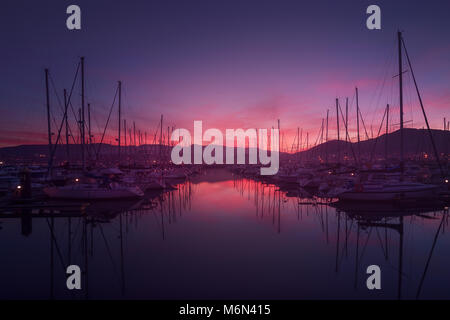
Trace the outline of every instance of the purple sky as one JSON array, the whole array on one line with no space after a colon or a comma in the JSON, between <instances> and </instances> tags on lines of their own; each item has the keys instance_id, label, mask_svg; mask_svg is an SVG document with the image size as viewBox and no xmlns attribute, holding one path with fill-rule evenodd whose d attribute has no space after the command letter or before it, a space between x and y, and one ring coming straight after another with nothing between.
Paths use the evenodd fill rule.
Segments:
<instances>
[{"instance_id":1,"label":"purple sky","mask_svg":"<svg viewBox=\"0 0 450 320\"><path fill-rule=\"evenodd\" d=\"M354 137L355 121L354 87L358 85L360 92L360 106L368 129L377 132L386 103L392 104L392 131L398 121L398 86L395 77L397 66L396 30L402 29L432 126L442 128L443 117L450 118L450 36L450 1L313 1L197 1L46 1L2 1L0 25L2 44L0 59L3 80L0 89L0 146L46 142L46 124L44 78L44 68L49 67L58 95L61 99L63 88L70 88L79 57L86 56L86 82L87 100L92 106L92 128L98 142L119 80L123 82L123 113L129 124L134 120L138 128L152 137L162 113L167 120L164 126L192 128L194 120L203 120L204 128L271 128L280 117L286 145L290 145L298 126L310 134L310 142L315 140L326 110L330 109L330 138L336 138L335 99L339 97L344 108L346 96L350 101L350 128ZM408 126L422 127L424 123L409 71L405 75L405 119ZM82 31L68 31L65 26L65 8L71 4L78 4L82 11ZM382 12L382 30L370 31L365 27L366 9L369 4L379 4ZM62 115L52 86L52 110L54 133ZM117 127L116 112L113 112L106 142L111 141ZM80 105L80 87L77 83L72 102L76 110ZM75 121L71 115L71 128L75 131Z\"/></svg>"}]
</instances>

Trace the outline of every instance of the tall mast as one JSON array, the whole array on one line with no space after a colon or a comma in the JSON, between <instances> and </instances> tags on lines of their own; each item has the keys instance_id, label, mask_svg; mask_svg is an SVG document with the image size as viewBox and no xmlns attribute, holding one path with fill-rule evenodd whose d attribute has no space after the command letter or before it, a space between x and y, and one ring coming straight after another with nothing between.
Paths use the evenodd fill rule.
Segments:
<instances>
[{"instance_id":1,"label":"tall mast","mask_svg":"<svg viewBox=\"0 0 450 320\"><path fill-rule=\"evenodd\" d=\"M360 143L360 137L359 120L359 98L358 89L357 87L355 88L356 92L356 104L357 112L356 110L357 116L357 132L358 150L358 157L361 158Z\"/></svg>"},{"instance_id":2,"label":"tall mast","mask_svg":"<svg viewBox=\"0 0 450 320\"><path fill-rule=\"evenodd\" d=\"M90 103L88 103L87 106L87 112L88 120L87 118L88 134L88 139L86 139L86 143L88 144L87 150L88 156L88 161L89 161L91 149L92 148L91 143L92 143L91 126L90 106Z\"/></svg>"},{"instance_id":3,"label":"tall mast","mask_svg":"<svg viewBox=\"0 0 450 320\"><path fill-rule=\"evenodd\" d=\"M81 141L82 149L81 147L82 158L82 162L83 170L84 170L86 166L85 159L85 89L84 68L84 57L80 57L81 63L81 113L80 117L81 135Z\"/></svg>"},{"instance_id":4,"label":"tall mast","mask_svg":"<svg viewBox=\"0 0 450 320\"><path fill-rule=\"evenodd\" d=\"M88 108L88 142L90 146L92 143L91 125L91 112L90 103L87 104Z\"/></svg>"},{"instance_id":5,"label":"tall mast","mask_svg":"<svg viewBox=\"0 0 450 320\"><path fill-rule=\"evenodd\" d=\"M124 128L124 142L125 150L125 154L129 153L128 152L126 146L127 148L127 138L126 133L127 135L126 119L123 120Z\"/></svg>"},{"instance_id":6,"label":"tall mast","mask_svg":"<svg viewBox=\"0 0 450 320\"><path fill-rule=\"evenodd\" d=\"M339 102L337 97L336 99L336 108L337 132L337 139L339 143L340 140L340 136L339 119ZM340 147L338 143L338 153L337 161L339 164L340 160Z\"/></svg>"},{"instance_id":7,"label":"tall mast","mask_svg":"<svg viewBox=\"0 0 450 320\"><path fill-rule=\"evenodd\" d=\"M346 98L346 105L345 122L345 132L346 130L345 138L345 142L349 142L348 139L349 135L348 137L348 104L349 100L347 96ZM345 158L348 154L348 145L346 144L344 156Z\"/></svg>"},{"instance_id":8,"label":"tall mast","mask_svg":"<svg viewBox=\"0 0 450 320\"><path fill-rule=\"evenodd\" d=\"M49 80L48 82L49 74L49 70L45 68L45 75L46 95L46 104L47 116L48 136L48 145L49 149L48 160L49 167L51 162L52 146L51 128L50 113L50 105L49 86ZM50 171L50 166L49 169Z\"/></svg>"},{"instance_id":9,"label":"tall mast","mask_svg":"<svg viewBox=\"0 0 450 320\"><path fill-rule=\"evenodd\" d=\"M119 96L118 107L118 125L119 123L118 130L118 159L120 165L121 151L121 95L122 85L121 81L118 81Z\"/></svg>"},{"instance_id":10,"label":"tall mast","mask_svg":"<svg viewBox=\"0 0 450 320\"><path fill-rule=\"evenodd\" d=\"M329 109L327 109L326 126L326 136L325 141L328 142L328 132L329 116ZM327 142L325 150L326 152L326 162L328 165L328 148L329 146Z\"/></svg>"},{"instance_id":11,"label":"tall mast","mask_svg":"<svg viewBox=\"0 0 450 320\"><path fill-rule=\"evenodd\" d=\"M299 148L299 152L301 150L303 151L303 127L300 132L299 142L300 142ZM301 153L299 153L299 161L302 158Z\"/></svg>"},{"instance_id":12,"label":"tall mast","mask_svg":"<svg viewBox=\"0 0 450 320\"><path fill-rule=\"evenodd\" d=\"M386 165L387 167L388 153L388 143L389 125L389 104L387 104L386 111L386 127L385 144L385 157Z\"/></svg>"},{"instance_id":13,"label":"tall mast","mask_svg":"<svg viewBox=\"0 0 450 320\"><path fill-rule=\"evenodd\" d=\"M283 146L282 142L280 138L280 119L278 119L278 130L279 140L280 148L279 146L279 151L282 152L282 148Z\"/></svg>"},{"instance_id":14,"label":"tall mast","mask_svg":"<svg viewBox=\"0 0 450 320\"><path fill-rule=\"evenodd\" d=\"M162 156L162 138L163 122L163 115L161 115L160 124L160 131L159 148L159 159L161 162Z\"/></svg>"},{"instance_id":15,"label":"tall mast","mask_svg":"<svg viewBox=\"0 0 450 320\"><path fill-rule=\"evenodd\" d=\"M322 118L321 131L320 140L320 144L323 144L324 138L324 118Z\"/></svg>"},{"instance_id":16,"label":"tall mast","mask_svg":"<svg viewBox=\"0 0 450 320\"><path fill-rule=\"evenodd\" d=\"M403 119L403 81L402 58L402 34L399 30L398 33L398 52L399 84L399 92L400 114L400 164L401 176L401 180L403 180L404 170L404 152Z\"/></svg>"},{"instance_id":17,"label":"tall mast","mask_svg":"<svg viewBox=\"0 0 450 320\"><path fill-rule=\"evenodd\" d=\"M299 140L300 144L299 147L299 151L302 150L303 150L303 127L300 132L300 136Z\"/></svg>"},{"instance_id":18,"label":"tall mast","mask_svg":"<svg viewBox=\"0 0 450 320\"><path fill-rule=\"evenodd\" d=\"M346 109L345 122L345 126L348 127L348 96L346 99ZM348 135L346 135L345 140L346 138L346 142L348 142Z\"/></svg>"},{"instance_id":19,"label":"tall mast","mask_svg":"<svg viewBox=\"0 0 450 320\"><path fill-rule=\"evenodd\" d=\"M399 46L400 48L403 43L403 45L410 70L416 91L420 104L424 118L430 138L433 149L436 159L438 165L442 176L445 176L440 160L438 151L434 140L432 131L429 124L427 115L426 115L423 103L417 83L408 53L401 34L399 31Z\"/></svg>"},{"instance_id":20,"label":"tall mast","mask_svg":"<svg viewBox=\"0 0 450 320\"><path fill-rule=\"evenodd\" d=\"M67 92L65 88L64 90L64 97L65 115L65 129L66 145L66 149L67 161L69 161L70 152L69 149L69 140L68 115L68 109L67 96Z\"/></svg>"},{"instance_id":21,"label":"tall mast","mask_svg":"<svg viewBox=\"0 0 450 320\"><path fill-rule=\"evenodd\" d=\"M296 152L299 152L299 145L300 139L299 141L300 137L300 133L299 130L300 130L298 126L297 131L297 143Z\"/></svg>"},{"instance_id":22,"label":"tall mast","mask_svg":"<svg viewBox=\"0 0 450 320\"><path fill-rule=\"evenodd\" d=\"M136 147L136 130L135 121L133 121L133 133L134 147Z\"/></svg>"},{"instance_id":23,"label":"tall mast","mask_svg":"<svg viewBox=\"0 0 450 320\"><path fill-rule=\"evenodd\" d=\"M81 146L82 132L82 120L81 122L82 116L82 112L80 107L78 110L78 114L79 122L78 120L79 134L79 141L76 141L80 143Z\"/></svg>"}]
</instances>

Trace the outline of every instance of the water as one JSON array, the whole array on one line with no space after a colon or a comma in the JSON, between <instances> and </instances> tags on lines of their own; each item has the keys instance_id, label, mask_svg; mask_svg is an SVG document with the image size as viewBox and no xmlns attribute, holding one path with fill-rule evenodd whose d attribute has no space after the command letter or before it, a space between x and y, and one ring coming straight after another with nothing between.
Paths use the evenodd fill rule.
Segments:
<instances>
[{"instance_id":1,"label":"water","mask_svg":"<svg viewBox=\"0 0 450 320\"><path fill-rule=\"evenodd\" d=\"M223 299L383 299L415 299L423 279L419 294L420 299L437 298L449 298L450 240L448 229L448 215L438 208L431 211L414 208L410 211L421 215L406 215L387 218L377 211L378 217L371 219L371 223L379 223L377 227L367 224L367 220L358 216L362 208L346 208L350 215L323 204L308 204L312 200L289 197L274 186L235 177L224 171L211 170L154 200L157 206L153 209L130 203L109 203L97 204L95 218L35 218L31 220L1 217L0 243L0 299ZM83 275L82 291L67 291L65 268L69 263L78 265L88 273ZM381 290L368 290L366 286L366 267L376 264L381 268ZM379 206L387 215L399 214L399 210ZM424 270L431 253L431 257L424 277ZM71 232L69 242L69 219Z\"/></svg>"}]
</instances>

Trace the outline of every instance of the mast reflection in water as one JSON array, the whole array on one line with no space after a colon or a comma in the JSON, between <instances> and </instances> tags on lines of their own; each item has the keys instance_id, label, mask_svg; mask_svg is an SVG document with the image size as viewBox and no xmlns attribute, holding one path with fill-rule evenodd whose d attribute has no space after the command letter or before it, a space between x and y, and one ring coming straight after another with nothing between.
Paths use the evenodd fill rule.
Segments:
<instances>
[{"instance_id":1,"label":"mast reflection in water","mask_svg":"<svg viewBox=\"0 0 450 320\"><path fill-rule=\"evenodd\" d=\"M0 253L3 258L0 267L0 299L24 298L29 299L241 299L408 299L449 298L450 238L448 231L448 209L440 206L430 207L379 205L331 205L297 193L286 192L273 185L237 177L226 171L209 170L187 182L177 185L177 189L161 194L150 195L138 202L101 202L89 205L82 203L48 203L41 208L16 209L1 213ZM82 270L82 290L66 290L66 267L71 264L79 265ZM381 290L368 290L366 286L366 267L374 264L381 267Z\"/></svg>"}]
</instances>

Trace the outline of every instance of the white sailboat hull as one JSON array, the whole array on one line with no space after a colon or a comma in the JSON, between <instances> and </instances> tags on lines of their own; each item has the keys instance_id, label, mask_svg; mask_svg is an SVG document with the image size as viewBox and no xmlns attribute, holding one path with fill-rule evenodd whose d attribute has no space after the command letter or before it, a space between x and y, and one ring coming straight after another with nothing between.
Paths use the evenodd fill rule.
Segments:
<instances>
[{"instance_id":1,"label":"white sailboat hull","mask_svg":"<svg viewBox=\"0 0 450 320\"><path fill-rule=\"evenodd\" d=\"M137 198L142 197L144 194L139 188L135 187L126 187L113 189L103 188L81 188L77 186L66 186L64 187L53 187L45 188L44 191L47 196L51 198L60 199L81 199L85 200L108 199L114 199Z\"/></svg>"},{"instance_id":2,"label":"white sailboat hull","mask_svg":"<svg viewBox=\"0 0 450 320\"><path fill-rule=\"evenodd\" d=\"M427 199L434 198L438 187L433 185L415 184L397 184L399 185L385 186L378 188L370 188L343 192L336 196L341 200L364 201L387 201L419 199Z\"/></svg>"}]
</instances>

